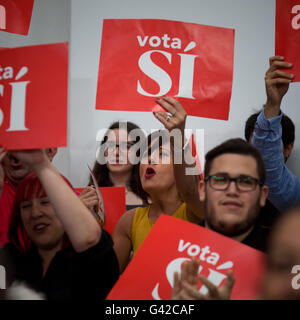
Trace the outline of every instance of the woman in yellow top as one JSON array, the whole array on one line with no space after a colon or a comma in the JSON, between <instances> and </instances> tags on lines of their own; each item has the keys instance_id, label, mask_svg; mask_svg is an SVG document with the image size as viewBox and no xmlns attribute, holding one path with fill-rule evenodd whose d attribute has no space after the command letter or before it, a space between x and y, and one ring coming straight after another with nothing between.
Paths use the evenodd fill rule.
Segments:
<instances>
[{"instance_id":1,"label":"woman in yellow top","mask_svg":"<svg viewBox=\"0 0 300 320\"><path fill-rule=\"evenodd\" d=\"M173 165L174 151L174 141L169 139L168 131L157 131L148 136L147 142L142 150L145 150L141 159L139 170L141 184L144 191L148 194L151 204L144 208L140 207L127 211L120 219L114 231L113 237L115 250L119 261L120 271L123 271L129 260L131 251L135 254L142 243L161 214L165 214L198 224L204 218L203 207L200 202L191 206L182 201L183 197L179 194L176 184L183 180L181 175L184 165ZM166 125L170 118L166 113L163 113L154 115L169 129ZM176 110L177 116L186 116L184 109L179 105ZM162 105L166 101L157 101ZM199 179L193 175L192 179ZM183 136L182 141L185 141ZM185 188L189 189L187 185Z\"/></svg>"}]
</instances>

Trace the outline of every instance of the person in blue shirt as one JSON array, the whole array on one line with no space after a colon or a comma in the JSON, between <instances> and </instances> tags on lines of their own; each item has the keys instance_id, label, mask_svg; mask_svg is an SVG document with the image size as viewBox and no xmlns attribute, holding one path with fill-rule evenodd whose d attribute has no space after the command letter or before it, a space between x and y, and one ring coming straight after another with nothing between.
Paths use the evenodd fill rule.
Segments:
<instances>
[{"instance_id":1,"label":"person in blue shirt","mask_svg":"<svg viewBox=\"0 0 300 320\"><path fill-rule=\"evenodd\" d=\"M290 69L292 64L283 60L285 59L280 56L274 56L269 59L270 66L266 73L265 80L267 97L267 101L264 108L257 118L252 139L252 144L260 151L265 162L267 173L267 177L266 184L269 188L269 192L268 199L276 206L279 211L283 211L300 203L300 180L286 167L282 150L282 133L281 120L282 116L281 107L281 102L289 87L294 75L280 70L281 68Z\"/></svg>"}]
</instances>

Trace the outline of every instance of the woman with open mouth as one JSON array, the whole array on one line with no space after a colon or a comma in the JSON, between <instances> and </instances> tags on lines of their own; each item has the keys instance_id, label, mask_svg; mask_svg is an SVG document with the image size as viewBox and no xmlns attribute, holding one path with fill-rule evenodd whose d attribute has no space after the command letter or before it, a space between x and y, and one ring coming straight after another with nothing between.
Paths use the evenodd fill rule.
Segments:
<instances>
[{"instance_id":1,"label":"woman with open mouth","mask_svg":"<svg viewBox=\"0 0 300 320\"><path fill-rule=\"evenodd\" d=\"M120 273L124 270L130 258L131 253L135 254L142 243L161 214L165 214L191 222L197 223L203 219L203 214L201 210L195 211L183 202L178 192L174 175L173 152L168 132L169 131L161 130L150 134L141 149L142 153L139 169L140 181L144 192L146 192L149 200L147 207L140 207L127 211L120 219L113 233L114 247L119 261Z\"/></svg>"},{"instance_id":2,"label":"woman with open mouth","mask_svg":"<svg viewBox=\"0 0 300 320\"><path fill-rule=\"evenodd\" d=\"M46 299L51 300L92 299L103 300L117 279L119 272L117 258L113 249L111 237L104 231L85 205L78 198L67 180L59 174L46 155L45 150L30 150L28 151L14 151L13 155L21 163L29 167L32 172L18 186L9 228L9 237L10 243L3 248L9 258L9 262L14 264L14 274L9 275L10 281L16 280L23 282L31 288L44 294ZM12 269L6 268L11 273Z\"/></svg>"}]
</instances>

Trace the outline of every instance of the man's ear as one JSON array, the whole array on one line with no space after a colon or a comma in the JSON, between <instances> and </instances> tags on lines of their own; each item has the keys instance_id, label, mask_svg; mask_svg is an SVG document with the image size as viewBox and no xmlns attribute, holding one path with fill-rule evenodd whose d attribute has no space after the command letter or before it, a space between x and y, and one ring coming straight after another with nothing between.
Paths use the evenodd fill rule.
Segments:
<instances>
[{"instance_id":1,"label":"man's ear","mask_svg":"<svg viewBox=\"0 0 300 320\"><path fill-rule=\"evenodd\" d=\"M294 147L294 143L293 142L283 147L283 153L285 161L287 160L291 153Z\"/></svg>"},{"instance_id":2,"label":"man's ear","mask_svg":"<svg viewBox=\"0 0 300 320\"><path fill-rule=\"evenodd\" d=\"M198 190L199 198L201 202L204 202L206 196L205 189L205 184L204 180L200 180L198 184Z\"/></svg>"},{"instance_id":3,"label":"man's ear","mask_svg":"<svg viewBox=\"0 0 300 320\"><path fill-rule=\"evenodd\" d=\"M265 204L268 196L269 188L265 185L264 184L261 188L260 202L260 206L263 207Z\"/></svg>"},{"instance_id":4,"label":"man's ear","mask_svg":"<svg viewBox=\"0 0 300 320\"><path fill-rule=\"evenodd\" d=\"M50 160L51 162L52 160L56 154L57 152L57 148L46 148L45 150L47 155Z\"/></svg>"}]
</instances>

